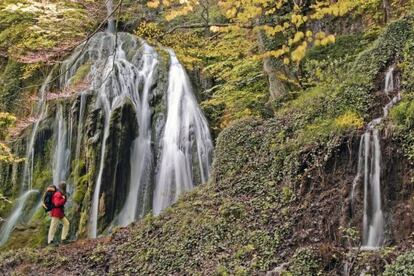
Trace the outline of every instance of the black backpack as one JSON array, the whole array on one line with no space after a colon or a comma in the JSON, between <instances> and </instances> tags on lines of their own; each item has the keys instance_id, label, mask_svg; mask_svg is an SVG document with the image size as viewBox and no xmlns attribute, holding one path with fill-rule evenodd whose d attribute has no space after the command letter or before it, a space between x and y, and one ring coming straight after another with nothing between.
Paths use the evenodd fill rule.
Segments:
<instances>
[{"instance_id":1,"label":"black backpack","mask_svg":"<svg viewBox=\"0 0 414 276\"><path fill-rule=\"evenodd\" d=\"M52 210L54 206L53 205L52 200L53 196L56 191L56 186L52 185L49 185L43 197L43 205L42 203L44 210L45 208L45 212L48 212Z\"/></svg>"}]
</instances>

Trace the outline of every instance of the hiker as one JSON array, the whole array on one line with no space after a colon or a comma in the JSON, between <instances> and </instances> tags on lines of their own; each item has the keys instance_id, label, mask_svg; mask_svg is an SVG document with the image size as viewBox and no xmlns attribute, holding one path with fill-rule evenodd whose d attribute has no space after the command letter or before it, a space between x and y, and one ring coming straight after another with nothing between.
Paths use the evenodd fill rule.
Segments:
<instances>
[{"instance_id":1,"label":"hiker","mask_svg":"<svg viewBox=\"0 0 414 276\"><path fill-rule=\"evenodd\" d=\"M62 181L59 185L58 189L53 186L48 187L47 193L50 192L51 198L50 214L51 218L51 222L48 235L48 245L52 244L59 222L63 224L61 239L62 243L68 243L68 238L69 226L70 224L68 220L65 216L64 210L64 206L67 200L66 195L66 183ZM53 188L56 190L53 192Z\"/></svg>"}]
</instances>

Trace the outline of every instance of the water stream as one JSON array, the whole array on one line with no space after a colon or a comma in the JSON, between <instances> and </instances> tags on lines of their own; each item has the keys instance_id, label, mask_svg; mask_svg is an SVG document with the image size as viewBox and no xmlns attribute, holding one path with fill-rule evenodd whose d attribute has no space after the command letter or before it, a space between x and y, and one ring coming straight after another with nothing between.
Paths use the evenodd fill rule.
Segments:
<instances>
[{"instance_id":1,"label":"water stream","mask_svg":"<svg viewBox=\"0 0 414 276\"><path fill-rule=\"evenodd\" d=\"M55 122L56 126L55 135L56 133L55 142L55 147L53 159L53 170L52 168L53 176L53 184L58 186L61 181L65 181L69 170L70 154L70 150L68 138L68 133L67 124L65 120L63 112L63 108L60 103L57 110Z\"/></svg>"},{"instance_id":2,"label":"water stream","mask_svg":"<svg viewBox=\"0 0 414 276\"><path fill-rule=\"evenodd\" d=\"M102 232L102 226L109 227L107 220L103 225L100 220L106 210L101 210L101 206L105 206L103 199L108 185L105 170L117 170L117 167L109 162L114 150L109 143L112 131L113 113L127 104L131 103L138 128L136 137L131 137L127 145L130 151L129 164L130 169L120 185L125 185L126 192L122 195L116 194L108 196L123 196L114 200L123 201L120 207L110 207L114 213L110 218L113 225L126 226L151 211L156 215L176 201L181 194L192 189L195 185L207 182L211 162L213 146L207 122L194 96L188 75L172 50L167 50L170 57L168 72L161 71L167 66L161 68L159 54L145 42L125 33L114 34L108 31L96 34L86 45L80 45L60 66L59 89L63 91L71 89L76 75L80 68L89 68L85 77L87 88L81 87L79 107L75 116L62 102L55 103L56 109L54 116L53 134L54 146L50 161L54 185L64 180L70 182L70 167L74 159L78 161L83 151L82 145L93 139L97 149L96 170L93 182L87 229L88 236L94 238ZM47 111L46 94L51 77L48 77L39 93L41 97L38 108L38 118L28 140L21 195L16 206L1 231L8 237L21 216L23 207L28 197L27 193L31 191L36 138L39 126L44 119L52 117ZM90 116L97 122L92 134L89 123Z\"/></svg>"},{"instance_id":3,"label":"water stream","mask_svg":"<svg viewBox=\"0 0 414 276\"><path fill-rule=\"evenodd\" d=\"M47 113L46 95L52 76L51 72L44 81L39 91L40 99L35 109L35 115L37 118L33 126L28 140L26 146L26 152L22 178L20 186L20 195L17 200L16 203L6 221L2 226L0 230L0 246L5 244L16 225L20 220L22 216L26 202L32 193L38 193L38 191L33 189L33 179L34 157L35 153L34 148L40 123L43 120Z\"/></svg>"},{"instance_id":4,"label":"water stream","mask_svg":"<svg viewBox=\"0 0 414 276\"><path fill-rule=\"evenodd\" d=\"M104 63L104 66L101 70L103 78L102 79L96 78L94 84L93 84L98 91L97 98L98 96L97 105L101 109L104 118L103 135L101 145L101 151L98 174L94 190L92 201L90 217L89 236L93 238L97 236L98 212L101 190L102 179L106 150L106 144L109 134L110 121L113 110L120 104L125 92L119 89L114 90L121 87L120 79L116 78L117 69L122 68L121 58L125 55L120 46L117 46L117 42L115 37L110 36L114 51ZM125 71L121 69L125 75L129 75L130 72ZM93 75L100 74L97 70ZM120 82L114 84L113 82Z\"/></svg>"},{"instance_id":5,"label":"water stream","mask_svg":"<svg viewBox=\"0 0 414 276\"><path fill-rule=\"evenodd\" d=\"M146 195L151 179L151 171L153 160L153 156L151 146L151 125L150 90L153 83L153 77L155 69L158 64L158 57L154 50L144 42L143 47L144 57L142 62L141 69L138 73L138 80L137 87L139 87L139 83L144 83L141 95L137 93L131 95L135 107L137 111L137 121L139 128L139 136L135 139L133 143L130 163L131 167L129 190L126 201L119 215L118 224L124 226L134 221L138 218L143 216Z\"/></svg>"},{"instance_id":6,"label":"water stream","mask_svg":"<svg viewBox=\"0 0 414 276\"><path fill-rule=\"evenodd\" d=\"M115 33L115 31L116 29L114 16L112 15L113 11L113 1L111 0L106 0L106 5L108 17L108 21L107 30L109 33Z\"/></svg>"},{"instance_id":7,"label":"water stream","mask_svg":"<svg viewBox=\"0 0 414 276\"><path fill-rule=\"evenodd\" d=\"M24 208L26 207L26 203L32 194L39 193L37 190L26 190L16 201L16 203L13 210L11 214L7 219L7 222L1 227L0 232L1 233L0 238L0 246L2 246L6 243L9 238L12 231L16 225L22 217L24 210L25 212Z\"/></svg>"},{"instance_id":8,"label":"water stream","mask_svg":"<svg viewBox=\"0 0 414 276\"><path fill-rule=\"evenodd\" d=\"M363 180L364 188L364 203L363 226L363 236L362 243L363 249L375 249L381 247L384 242L384 216L381 199L381 154L380 133L377 127L388 115L391 108L402 99L399 90L396 95L383 107L383 115L371 121L368 125L366 132L362 135L359 148L358 169L356 177L354 178L351 197L354 203L356 190L359 182ZM384 92L387 95L395 90L395 84L393 75L395 66L391 66L386 72Z\"/></svg>"},{"instance_id":9,"label":"water stream","mask_svg":"<svg viewBox=\"0 0 414 276\"><path fill-rule=\"evenodd\" d=\"M164 209L176 201L179 195L193 188L194 183L193 176L192 163L196 160L198 164L198 173L203 184L207 180L211 158L212 144L207 122L199 107L193 94L191 85L187 75L183 67L179 62L174 52L169 50L170 57L169 82L167 94L168 101L167 110L167 119L165 124L165 128L162 140L162 151L159 171L156 177L156 184L153 202L153 210L154 214L158 214Z\"/></svg>"}]
</instances>

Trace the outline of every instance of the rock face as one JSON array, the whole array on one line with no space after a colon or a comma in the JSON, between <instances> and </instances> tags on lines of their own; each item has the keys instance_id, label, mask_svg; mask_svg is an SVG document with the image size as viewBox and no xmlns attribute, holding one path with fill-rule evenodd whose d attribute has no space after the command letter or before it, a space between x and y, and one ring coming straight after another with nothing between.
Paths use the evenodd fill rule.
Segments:
<instances>
[{"instance_id":1,"label":"rock face","mask_svg":"<svg viewBox=\"0 0 414 276\"><path fill-rule=\"evenodd\" d=\"M156 207L157 213L177 200L180 194L207 181L212 155L213 146L206 120L200 110L191 89L191 85L186 73L173 52L161 50L159 54L149 45L126 33L98 33L86 44L78 47L71 56L66 59L59 68L54 68L44 83L39 93L40 100L36 109L38 119L32 128L26 130L14 144L16 152L27 157L26 161L17 165L1 167L0 189L11 198L32 189L40 193L50 184L58 185L62 181L67 181L69 196L66 212L72 223L71 230L72 237L96 236L118 225L123 226L143 217ZM39 198L31 202L26 202L23 207L36 213L37 224L46 225L46 216L39 208ZM34 217L25 218L21 217L13 224L34 224ZM9 206L7 210L0 210L2 215L13 214L17 207ZM174 159L176 163L166 163L162 168L163 159ZM165 152L173 146L173 153ZM163 174L163 170L169 170L168 174ZM166 130L166 126L175 132Z\"/></svg>"}]
</instances>

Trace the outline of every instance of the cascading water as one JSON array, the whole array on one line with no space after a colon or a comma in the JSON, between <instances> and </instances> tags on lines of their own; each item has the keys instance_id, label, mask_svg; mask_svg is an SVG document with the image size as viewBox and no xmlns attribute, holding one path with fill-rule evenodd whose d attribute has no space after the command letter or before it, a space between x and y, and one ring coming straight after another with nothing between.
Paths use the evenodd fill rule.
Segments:
<instances>
[{"instance_id":1,"label":"cascading water","mask_svg":"<svg viewBox=\"0 0 414 276\"><path fill-rule=\"evenodd\" d=\"M193 188L193 179L192 166L193 158L197 159L201 181L205 182L208 176L212 146L211 138L206 120L198 106L193 94L190 82L186 73L173 51L169 50L170 56L169 82L167 94L168 101L167 112L167 117L162 142L161 162L157 176L153 202L153 210L154 214L158 214L165 208L172 204L177 199L180 194ZM192 147L195 142L195 149Z\"/></svg>"},{"instance_id":2,"label":"cascading water","mask_svg":"<svg viewBox=\"0 0 414 276\"><path fill-rule=\"evenodd\" d=\"M153 76L158 63L157 55L153 49L145 43L142 44L143 57L139 64L135 65L128 61L120 43L115 52L109 59L103 74L105 81L111 83L111 91L108 90L108 85L100 84L102 88L97 94L105 114L104 133L101 152L100 167L93 196L90 223L90 237L96 237L102 178L109 127L109 119L114 108L122 102L123 98L129 98L132 102L136 111L139 134L132 144L130 165L131 165L130 181L126 200L122 209L115 220L115 224L126 225L136 220L144 215L148 191L151 185L154 156L151 141L151 116L152 112L150 105ZM192 89L185 70L178 61L174 53L170 50L171 61L167 97L167 117L162 137L161 154L161 160L157 161L159 170L157 175L153 200L153 213L158 214L177 199L180 194L191 189L194 185L193 164L197 161L201 183L207 180L211 159L212 143L207 123L192 93ZM116 66L116 70L112 70L112 66ZM111 92L116 96L111 98ZM115 74L111 77L108 73Z\"/></svg>"},{"instance_id":3,"label":"cascading water","mask_svg":"<svg viewBox=\"0 0 414 276\"><path fill-rule=\"evenodd\" d=\"M125 204L119 215L118 224L125 226L134 221L139 217L143 215L145 200L145 194L151 179L151 169L153 161L151 146L151 120L150 97L150 89L153 83L153 77L154 71L158 63L157 56L153 49L144 43L143 45L145 53L142 64L142 68L138 73L138 83L135 84L138 88L140 83L144 83L143 90L140 96L138 93L131 95L133 103L137 111L137 120L139 128L139 136L133 141L131 158L130 162L131 166L131 172L129 190ZM140 200L140 206L137 205ZM137 214L138 211L142 212Z\"/></svg>"},{"instance_id":4,"label":"cascading water","mask_svg":"<svg viewBox=\"0 0 414 276\"><path fill-rule=\"evenodd\" d=\"M56 127L55 134L56 132L55 142L56 144L54 152L53 161L53 184L57 186L60 182L66 180L69 167L70 155L70 151L68 139L68 131L64 117L62 105L58 105L58 109L56 115Z\"/></svg>"},{"instance_id":5,"label":"cascading water","mask_svg":"<svg viewBox=\"0 0 414 276\"><path fill-rule=\"evenodd\" d=\"M34 160L34 147L40 123L44 118L47 112L46 97L47 90L51 81L52 75L50 73L43 83L40 89L40 100L35 110L37 117L37 119L33 126L30 137L26 145L26 153L23 171L23 174L20 186L20 195L11 213L3 225L0 230L0 246L4 245L7 241L12 231L18 222L19 222L25 207L27 201L31 194L39 192L32 189ZM37 203L34 209L36 209L38 204Z\"/></svg>"},{"instance_id":6,"label":"cascading water","mask_svg":"<svg viewBox=\"0 0 414 276\"><path fill-rule=\"evenodd\" d=\"M47 111L46 96L47 91L52 78L52 73L50 73L43 83L40 89L40 100L36 108L36 113L37 119L34 124L31 133L30 138L27 144L26 149L26 157L24 166L22 182L21 187L23 192L32 188L32 181L34 154L34 146L40 122L43 120L46 115Z\"/></svg>"},{"instance_id":7,"label":"cascading water","mask_svg":"<svg viewBox=\"0 0 414 276\"><path fill-rule=\"evenodd\" d=\"M107 31L111 33L114 33L116 28L115 24L115 20L113 14L112 16L113 10L113 1L111 0L106 0L106 3L107 13L109 17L107 21L108 22Z\"/></svg>"},{"instance_id":8,"label":"cascading water","mask_svg":"<svg viewBox=\"0 0 414 276\"><path fill-rule=\"evenodd\" d=\"M3 246L7 241L11 233L15 226L19 221L20 217L21 218L24 211L24 208L28 199L29 199L32 194L39 193L37 190L29 190L25 192L17 199L16 204L12 213L7 219L7 223L3 225L0 231L1 234L0 239L0 246Z\"/></svg>"},{"instance_id":9,"label":"cascading water","mask_svg":"<svg viewBox=\"0 0 414 276\"><path fill-rule=\"evenodd\" d=\"M384 239L384 219L381 201L380 175L381 173L381 150L379 132L377 129L373 128L368 130L361 139L363 140L364 164L364 205L363 228L363 246L367 248L375 248L381 246Z\"/></svg>"},{"instance_id":10,"label":"cascading water","mask_svg":"<svg viewBox=\"0 0 414 276\"><path fill-rule=\"evenodd\" d=\"M391 108L400 101L401 95L399 91L383 108L383 116L375 119L368 124L367 130L361 138L359 150L358 171L353 183L351 198L354 203L355 191L359 182L363 177L364 189L364 203L363 226L363 238L362 245L364 249L374 249L382 246L384 242L384 217L381 200L381 152L380 137L379 130L375 128L387 117ZM393 76L394 66L391 66L386 73L384 92L387 95L395 90L395 85Z\"/></svg>"},{"instance_id":11,"label":"cascading water","mask_svg":"<svg viewBox=\"0 0 414 276\"><path fill-rule=\"evenodd\" d=\"M78 202L74 206L89 214L87 227L81 229L91 237L95 237L104 229L112 224L124 226L142 217L153 209L153 213L158 214L177 199L180 194L191 189L194 185L206 182L208 177L213 147L207 123L194 97L188 76L172 50L169 50L170 60L168 79L164 73L167 69L157 53L151 46L131 35L124 33L101 32L97 34L85 44L81 45L61 64L58 90L71 91L78 87L76 75L87 67L89 71L83 79L80 94L80 102L68 110L61 102L54 103L57 112L52 116L46 112L45 93L46 87L39 92L42 96L39 120L34 124L32 134L27 146L27 155L32 158L37 129L43 119L54 116L55 124L52 128L55 147L52 156L51 165L54 184L64 180L71 181L69 171L71 163L81 158L94 158L85 160L84 168L88 169L91 162L94 174L89 175L86 192L91 191L89 202ZM119 123L123 124L122 117L124 107L132 108L134 116L127 118L129 125L124 129L129 135L127 140L118 140L114 131ZM115 154L114 143L121 147L124 154L129 148L129 156L117 155L117 164L110 163ZM25 174L30 175L33 167L33 159L27 158ZM98 151L98 157L88 155L89 150ZM107 205L106 198L120 196ZM107 180L108 170L113 171L113 178ZM101 207L110 209L111 215L107 214ZM66 113L77 109L77 115ZM17 211L11 215L21 217ZM108 189L115 193L108 195ZM23 183L31 183L31 179ZM50 77L45 82L50 83ZM130 131L136 126L136 131Z\"/></svg>"},{"instance_id":12,"label":"cascading water","mask_svg":"<svg viewBox=\"0 0 414 276\"><path fill-rule=\"evenodd\" d=\"M97 179L92 202L89 237L96 237L97 233L98 211L106 149L106 142L109 136L110 120L113 111L118 107L123 104L126 98L131 100L136 110L137 120L139 127L139 136L133 144L131 163L131 180L130 190L124 207L119 216L119 223L124 226L136 219L137 200L139 187L149 181L149 175L147 169L151 164L151 133L150 124L151 112L149 108L149 95L152 82L152 76L158 62L155 51L148 45L143 43L141 50L144 56L140 64L135 65L128 60L122 47L124 42L116 43L116 37L111 34L113 41L113 45L116 45L114 53L110 56L102 69L103 82L97 80L93 86L99 87L97 96L99 106L104 113L104 130L99 168ZM100 74L97 69L96 76ZM144 88L140 92L140 87Z\"/></svg>"},{"instance_id":13,"label":"cascading water","mask_svg":"<svg viewBox=\"0 0 414 276\"><path fill-rule=\"evenodd\" d=\"M386 73L385 80L384 92L388 95L389 93L394 91L394 79L393 81L394 66L391 66Z\"/></svg>"}]
</instances>

